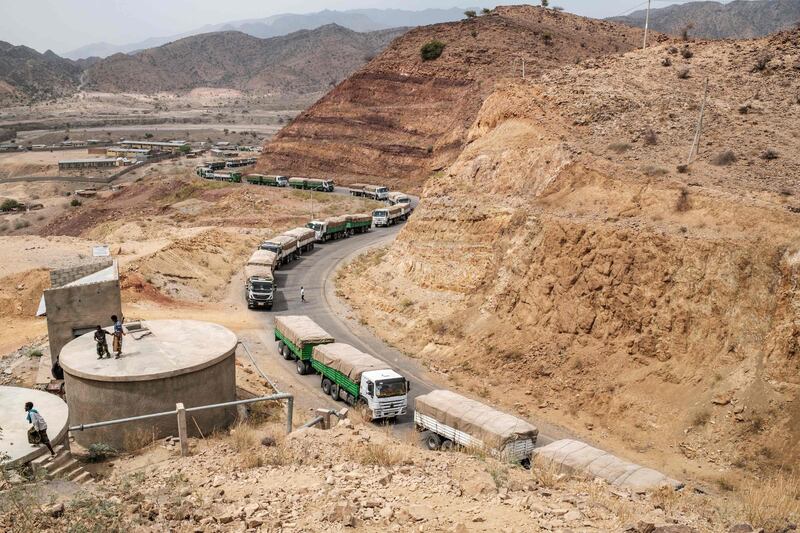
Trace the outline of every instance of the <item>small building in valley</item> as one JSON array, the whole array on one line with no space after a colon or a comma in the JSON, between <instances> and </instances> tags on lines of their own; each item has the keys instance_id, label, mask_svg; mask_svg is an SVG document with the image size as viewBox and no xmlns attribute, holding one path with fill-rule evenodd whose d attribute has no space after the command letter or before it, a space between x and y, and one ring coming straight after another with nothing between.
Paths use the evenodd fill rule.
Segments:
<instances>
[{"instance_id":1,"label":"small building in valley","mask_svg":"<svg viewBox=\"0 0 800 533\"><path fill-rule=\"evenodd\" d=\"M99 158L95 159L64 160L59 161L59 170L69 170L93 168L108 168L118 166L119 163L117 159Z\"/></svg>"}]
</instances>

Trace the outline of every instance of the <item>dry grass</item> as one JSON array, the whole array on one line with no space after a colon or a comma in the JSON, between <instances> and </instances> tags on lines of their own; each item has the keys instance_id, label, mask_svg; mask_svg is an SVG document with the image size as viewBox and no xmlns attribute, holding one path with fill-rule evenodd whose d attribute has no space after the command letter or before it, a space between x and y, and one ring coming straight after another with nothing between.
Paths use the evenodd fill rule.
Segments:
<instances>
[{"instance_id":1,"label":"dry grass","mask_svg":"<svg viewBox=\"0 0 800 533\"><path fill-rule=\"evenodd\" d=\"M743 518L757 528L763 528L768 531L779 531L786 527L790 522L796 523L800 518L800 472L794 471L789 473L783 473L771 479L748 481L742 488L740 492L743 508Z\"/></svg>"},{"instance_id":2,"label":"dry grass","mask_svg":"<svg viewBox=\"0 0 800 533\"><path fill-rule=\"evenodd\" d=\"M407 450L403 449L402 445L398 445L386 442L384 443L374 443L373 442L352 444L349 448L349 455L358 463L363 465L388 467L403 464L408 458Z\"/></svg>"},{"instance_id":3,"label":"dry grass","mask_svg":"<svg viewBox=\"0 0 800 533\"><path fill-rule=\"evenodd\" d=\"M254 450L259 443L258 435L252 426L245 422L239 422L230 432L230 442L237 453L245 453Z\"/></svg>"},{"instance_id":4,"label":"dry grass","mask_svg":"<svg viewBox=\"0 0 800 533\"><path fill-rule=\"evenodd\" d=\"M734 152L730 150L726 150L718 154L712 158L711 163L717 166L725 166L736 162L737 158Z\"/></svg>"},{"instance_id":5,"label":"dry grass","mask_svg":"<svg viewBox=\"0 0 800 533\"><path fill-rule=\"evenodd\" d=\"M691 422L692 426L696 427L705 426L709 421L711 417L711 413L706 409L702 409L694 413L692 417Z\"/></svg>"},{"instance_id":6,"label":"dry grass","mask_svg":"<svg viewBox=\"0 0 800 533\"><path fill-rule=\"evenodd\" d=\"M674 509L680 497L679 493L672 487L665 484L654 491L650 495L650 499L653 504L654 508L659 508L663 510L668 514Z\"/></svg>"},{"instance_id":7,"label":"dry grass","mask_svg":"<svg viewBox=\"0 0 800 533\"><path fill-rule=\"evenodd\" d=\"M149 430L144 428L139 427L131 431L126 432L123 441L123 449L130 451L139 450L155 444L155 430L153 429Z\"/></svg>"},{"instance_id":8,"label":"dry grass","mask_svg":"<svg viewBox=\"0 0 800 533\"><path fill-rule=\"evenodd\" d=\"M569 478L566 474L560 473L558 468L551 463L542 464L540 463L535 463L532 468L533 479L542 487L552 489L562 486Z\"/></svg>"}]
</instances>

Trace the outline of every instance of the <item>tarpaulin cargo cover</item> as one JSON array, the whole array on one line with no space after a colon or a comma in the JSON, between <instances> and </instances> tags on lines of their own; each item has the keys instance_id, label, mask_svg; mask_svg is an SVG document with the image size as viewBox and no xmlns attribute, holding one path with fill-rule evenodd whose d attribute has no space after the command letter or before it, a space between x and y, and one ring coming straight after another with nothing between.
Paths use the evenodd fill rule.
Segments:
<instances>
[{"instance_id":1,"label":"tarpaulin cargo cover","mask_svg":"<svg viewBox=\"0 0 800 533\"><path fill-rule=\"evenodd\" d=\"M496 410L481 403L447 390L436 390L416 398L415 409L422 414L429 416L444 424L469 434L481 440L486 445L500 451L508 443L516 440L529 439L535 441L539 430L534 426L516 417Z\"/></svg>"},{"instance_id":2,"label":"tarpaulin cargo cover","mask_svg":"<svg viewBox=\"0 0 800 533\"><path fill-rule=\"evenodd\" d=\"M273 270L277 262L277 255L274 253L267 250L256 250L252 255L248 261L246 265L253 265L266 266Z\"/></svg>"},{"instance_id":3,"label":"tarpaulin cargo cover","mask_svg":"<svg viewBox=\"0 0 800 533\"><path fill-rule=\"evenodd\" d=\"M326 366L338 371L355 383L359 383L362 373L373 370L384 370L389 367L386 363L347 344L339 343L332 343L314 346L312 357Z\"/></svg>"},{"instance_id":4,"label":"tarpaulin cargo cover","mask_svg":"<svg viewBox=\"0 0 800 533\"><path fill-rule=\"evenodd\" d=\"M334 338L307 316L275 316L275 328L285 337L301 349L308 344L321 344L334 342Z\"/></svg>"}]
</instances>

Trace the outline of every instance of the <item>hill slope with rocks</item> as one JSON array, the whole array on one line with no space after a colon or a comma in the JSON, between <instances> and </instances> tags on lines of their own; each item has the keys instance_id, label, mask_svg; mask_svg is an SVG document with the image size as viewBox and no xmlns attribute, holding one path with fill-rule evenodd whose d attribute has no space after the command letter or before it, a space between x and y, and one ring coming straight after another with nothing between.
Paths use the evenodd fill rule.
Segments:
<instances>
[{"instance_id":1,"label":"hill slope with rocks","mask_svg":"<svg viewBox=\"0 0 800 533\"><path fill-rule=\"evenodd\" d=\"M61 58L49 50L42 54L25 46L16 46L0 40L0 106L35 100L44 100L70 94L76 90L79 84L82 68L70 60Z\"/></svg>"},{"instance_id":2,"label":"hill slope with rocks","mask_svg":"<svg viewBox=\"0 0 800 533\"><path fill-rule=\"evenodd\" d=\"M800 0L736 0L725 4L718 2L691 2L650 10L650 24L652 29L671 35L681 35L686 28L691 37L716 39L729 38L736 39L761 37L775 32L792 28L800 22ZM641 10L624 17L615 17L607 19L637 27L644 27L647 10Z\"/></svg>"},{"instance_id":3,"label":"hill slope with rocks","mask_svg":"<svg viewBox=\"0 0 800 533\"><path fill-rule=\"evenodd\" d=\"M467 135L468 144L455 163L427 181L419 208L391 246L344 269L336 287L378 335L429 365L448 380L508 409L565 425L576 434L680 476L695 475L719 487L745 494L746 479L779 479L800 462L800 310L797 280L800 276L800 163L797 130L800 112L800 29L757 40L692 43L685 52L669 43L550 71L537 80L504 82L487 98ZM702 102L705 75L709 89L698 156L687 165Z\"/></svg>"},{"instance_id":4,"label":"hill slope with rocks","mask_svg":"<svg viewBox=\"0 0 800 533\"><path fill-rule=\"evenodd\" d=\"M322 92L339 82L379 52L393 39L405 30L399 29L360 33L335 25L328 25L316 29L268 39L261 39L238 32L219 32L190 37L131 55L117 54L95 63L86 71L85 88L108 92L140 92L145 93L186 90L198 87L222 87L254 92L280 94L305 94Z\"/></svg>"},{"instance_id":5,"label":"hill slope with rocks","mask_svg":"<svg viewBox=\"0 0 800 533\"><path fill-rule=\"evenodd\" d=\"M371 176L389 178L388 184L399 187L418 186L430 173L451 163L464 147L467 133L483 101L498 80L521 76L521 60L526 60L527 76L537 77L546 69L574 62L579 59L623 52L634 48L641 40L641 31L624 26L531 6L498 7L489 14L471 19L413 29L397 40L379 56L338 86L284 129L265 148L260 164L264 171L335 177L341 181ZM432 40L444 43L444 49L438 58L426 61L421 58L421 48Z\"/></svg>"}]
</instances>

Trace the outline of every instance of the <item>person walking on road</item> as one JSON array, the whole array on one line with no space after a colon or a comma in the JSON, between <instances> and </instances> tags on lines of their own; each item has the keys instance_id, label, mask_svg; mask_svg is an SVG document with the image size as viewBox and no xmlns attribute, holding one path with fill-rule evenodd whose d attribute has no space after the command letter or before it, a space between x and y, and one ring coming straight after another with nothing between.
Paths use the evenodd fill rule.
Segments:
<instances>
[{"instance_id":1,"label":"person walking on road","mask_svg":"<svg viewBox=\"0 0 800 533\"><path fill-rule=\"evenodd\" d=\"M29 439L33 445L43 444L47 447L51 454L51 456L55 456L55 453L52 447L46 432L47 425L44 419L34 407L32 402L25 402L25 410L27 413L27 421L33 426L29 431Z\"/></svg>"},{"instance_id":2,"label":"person walking on road","mask_svg":"<svg viewBox=\"0 0 800 533\"><path fill-rule=\"evenodd\" d=\"M111 334L106 331L102 329L100 325L97 325L94 335L94 339L96 344L98 359L109 358L111 357L108 347L106 337Z\"/></svg>"},{"instance_id":3,"label":"person walking on road","mask_svg":"<svg viewBox=\"0 0 800 533\"><path fill-rule=\"evenodd\" d=\"M305 302L305 293L304 288L302 285L300 288L300 292L301 302Z\"/></svg>"},{"instance_id":4,"label":"person walking on road","mask_svg":"<svg viewBox=\"0 0 800 533\"><path fill-rule=\"evenodd\" d=\"M122 322L115 314L110 317L114 324L113 329L113 349L115 353L115 358L117 359L121 357L122 345L122 338L125 334L123 327Z\"/></svg>"}]
</instances>

